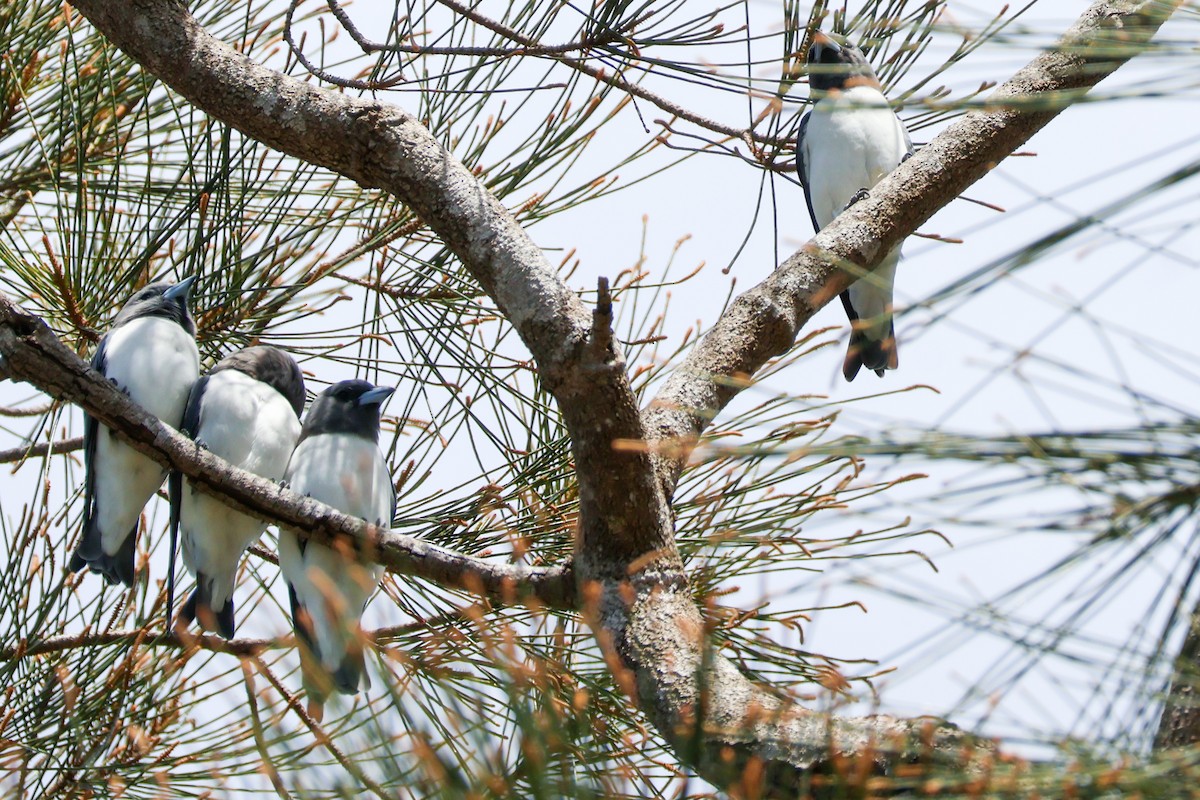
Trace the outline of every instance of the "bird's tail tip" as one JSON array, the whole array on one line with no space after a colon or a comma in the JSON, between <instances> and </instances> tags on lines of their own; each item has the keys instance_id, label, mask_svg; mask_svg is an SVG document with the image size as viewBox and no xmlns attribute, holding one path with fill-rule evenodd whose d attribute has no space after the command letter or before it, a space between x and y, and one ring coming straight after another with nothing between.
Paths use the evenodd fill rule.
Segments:
<instances>
[{"instance_id":1,"label":"bird's tail tip","mask_svg":"<svg viewBox=\"0 0 1200 800\"><path fill-rule=\"evenodd\" d=\"M195 621L205 630L214 631L227 640L234 639L236 627L234 602L232 597L227 598L219 610L213 607L212 579L202 571L196 575L197 585L181 612L181 617L189 623Z\"/></svg>"},{"instance_id":2,"label":"bird's tail tip","mask_svg":"<svg viewBox=\"0 0 1200 800\"><path fill-rule=\"evenodd\" d=\"M370 688L370 681L366 674L364 653L361 647L352 647L332 675L335 688L342 694L350 695L357 694L361 688Z\"/></svg>"},{"instance_id":3,"label":"bird's tail tip","mask_svg":"<svg viewBox=\"0 0 1200 800\"><path fill-rule=\"evenodd\" d=\"M853 381L862 367L865 366L875 372L879 377L883 377L885 371L896 369L898 365L898 354L895 337L891 332L881 340L872 340L860 331L855 331L852 335L843 366L843 375L847 381Z\"/></svg>"},{"instance_id":4,"label":"bird's tail tip","mask_svg":"<svg viewBox=\"0 0 1200 800\"><path fill-rule=\"evenodd\" d=\"M303 644L301 651L302 677L310 699L321 704L334 692L346 695L355 695L361 690L370 688L370 680L365 669L365 660L363 648L357 643L351 643L336 667L323 661L318 654L310 651Z\"/></svg>"},{"instance_id":5,"label":"bird's tail tip","mask_svg":"<svg viewBox=\"0 0 1200 800\"><path fill-rule=\"evenodd\" d=\"M354 653L348 653L336 670L331 670L305 646L301 644L301 663L302 681L307 697L307 709L310 716L318 722L322 720L325 704L334 692L345 695L356 695L363 686L365 676L361 651L355 660Z\"/></svg>"},{"instance_id":6,"label":"bird's tail tip","mask_svg":"<svg viewBox=\"0 0 1200 800\"><path fill-rule=\"evenodd\" d=\"M135 575L136 526L126 537L115 554L109 555L103 551L101 536L99 530L89 526L85 530L84 536L71 557L69 567L70 571L77 572L87 567L92 571L103 576L109 584L121 583L132 588Z\"/></svg>"},{"instance_id":7,"label":"bird's tail tip","mask_svg":"<svg viewBox=\"0 0 1200 800\"><path fill-rule=\"evenodd\" d=\"M104 555L103 548L103 536L89 508L85 513L81 537L72 555L70 562L70 569L74 572L78 571L101 559Z\"/></svg>"}]
</instances>

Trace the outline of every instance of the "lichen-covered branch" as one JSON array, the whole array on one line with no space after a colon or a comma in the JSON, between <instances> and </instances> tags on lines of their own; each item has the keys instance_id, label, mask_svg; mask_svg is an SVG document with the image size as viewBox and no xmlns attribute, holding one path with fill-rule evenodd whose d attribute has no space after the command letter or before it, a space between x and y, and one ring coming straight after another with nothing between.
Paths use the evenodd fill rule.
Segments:
<instances>
[{"instance_id":1,"label":"lichen-covered branch","mask_svg":"<svg viewBox=\"0 0 1200 800\"><path fill-rule=\"evenodd\" d=\"M1194 747L1200 743L1200 603L1192 609L1186 635L1175 660L1171 682L1166 695L1164 706L1154 740L1154 750L1188 747Z\"/></svg>"}]
</instances>

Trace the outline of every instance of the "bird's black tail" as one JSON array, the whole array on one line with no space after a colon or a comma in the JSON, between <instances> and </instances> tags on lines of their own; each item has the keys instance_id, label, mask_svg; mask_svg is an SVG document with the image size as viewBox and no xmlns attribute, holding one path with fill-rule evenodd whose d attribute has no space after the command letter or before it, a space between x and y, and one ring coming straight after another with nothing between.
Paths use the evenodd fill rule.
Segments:
<instances>
[{"instance_id":1,"label":"bird's black tail","mask_svg":"<svg viewBox=\"0 0 1200 800\"><path fill-rule=\"evenodd\" d=\"M365 673L365 661L363 645L359 639L356 638L350 642L346 653L332 677L334 686L340 693L350 695L356 694L362 685Z\"/></svg>"},{"instance_id":2,"label":"bird's black tail","mask_svg":"<svg viewBox=\"0 0 1200 800\"><path fill-rule=\"evenodd\" d=\"M303 684L308 695L310 715L319 720L326 700L333 691L348 695L357 694L364 685L369 689L370 683L365 670L364 642L360 633L350 636L346 643L346 650L336 669L331 674L325 665L312 625L312 619L289 583L289 590L294 628L298 642Z\"/></svg>"},{"instance_id":3,"label":"bird's black tail","mask_svg":"<svg viewBox=\"0 0 1200 800\"><path fill-rule=\"evenodd\" d=\"M333 689L330 677L321 664L321 659L312 628L312 620L306 609L299 599L294 587L289 583L288 587L294 630L296 635L301 665L302 681L308 697L308 714L318 721L322 720L324 703Z\"/></svg>"},{"instance_id":4,"label":"bird's black tail","mask_svg":"<svg viewBox=\"0 0 1200 800\"><path fill-rule=\"evenodd\" d=\"M115 554L109 555L104 552L102 544L102 534L92 517L85 519L83 537L73 554L69 566L72 571L78 571L87 566L91 571L101 574L110 585L120 582L127 586L133 586L137 523L129 532Z\"/></svg>"},{"instance_id":5,"label":"bird's black tail","mask_svg":"<svg viewBox=\"0 0 1200 800\"><path fill-rule=\"evenodd\" d=\"M898 368L898 354L893 324L889 323L887 336L880 340L870 338L868 330L856 328L852 331L848 348L843 367L843 373L846 381L853 381L862 366L874 371L881 378L886 370Z\"/></svg>"},{"instance_id":6,"label":"bird's black tail","mask_svg":"<svg viewBox=\"0 0 1200 800\"><path fill-rule=\"evenodd\" d=\"M219 611L212 608L211 580L203 573L198 573L196 587L180 612L181 619L188 623L197 621L204 630L214 630L227 640L233 639L235 634L235 618L233 597L228 598Z\"/></svg>"}]
</instances>

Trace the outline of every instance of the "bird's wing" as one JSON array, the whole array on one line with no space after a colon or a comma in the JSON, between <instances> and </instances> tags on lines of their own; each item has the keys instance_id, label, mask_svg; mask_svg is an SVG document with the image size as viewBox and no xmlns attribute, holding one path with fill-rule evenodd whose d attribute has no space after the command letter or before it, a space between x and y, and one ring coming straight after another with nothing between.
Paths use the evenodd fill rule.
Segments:
<instances>
[{"instance_id":1,"label":"bird's wing","mask_svg":"<svg viewBox=\"0 0 1200 800\"><path fill-rule=\"evenodd\" d=\"M387 469L385 460L384 472L388 475L388 483L391 495L390 506L390 513L389 517L386 521L387 526L390 528L394 521L397 507L397 495L395 485L391 480L390 472Z\"/></svg>"},{"instance_id":2,"label":"bird's wing","mask_svg":"<svg viewBox=\"0 0 1200 800\"><path fill-rule=\"evenodd\" d=\"M813 205L810 191L808 170L804 155L807 127L813 112L809 111L802 119L799 128L796 150L798 174L802 182L806 204L808 209L813 227L814 234L820 230ZM859 318L851 303L849 291L842 291L840 297L844 309L850 321L853 322ZM907 140L907 132L905 134Z\"/></svg>"},{"instance_id":3,"label":"bird's wing","mask_svg":"<svg viewBox=\"0 0 1200 800\"><path fill-rule=\"evenodd\" d=\"M319 652L316 648L316 644L312 629L312 623L303 604L298 595L294 585L288 582L289 599L295 633L300 641L319 658ZM299 542L303 552L304 541Z\"/></svg>"},{"instance_id":4,"label":"bird's wing","mask_svg":"<svg viewBox=\"0 0 1200 800\"><path fill-rule=\"evenodd\" d=\"M171 624L171 618L174 613L174 599L175 567L178 549L180 514L183 486L182 474L176 470L172 470L168 476L169 522L169 563L167 583L167 611L168 629Z\"/></svg>"},{"instance_id":5,"label":"bird's wing","mask_svg":"<svg viewBox=\"0 0 1200 800\"><path fill-rule=\"evenodd\" d=\"M94 504L95 498L95 460L98 425L96 419L85 412L84 417L84 452L85 474L85 500L84 509L86 530L86 520L90 519L95 512ZM91 361L91 366L102 375L106 374L107 361L106 352L108 337L104 336L101 340L96 352Z\"/></svg>"},{"instance_id":6,"label":"bird's wing","mask_svg":"<svg viewBox=\"0 0 1200 800\"><path fill-rule=\"evenodd\" d=\"M195 383L190 391L180 427L180 431L190 438L194 439L199 428L201 407L205 389L210 377L205 375ZM170 519L172 568L174 562L175 544L177 540L182 498L182 474L173 470L168 477L168 492L170 507Z\"/></svg>"},{"instance_id":7,"label":"bird's wing","mask_svg":"<svg viewBox=\"0 0 1200 800\"><path fill-rule=\"evenodd\" d=\"M172 470L168 475L169 529L170 535L168 581L167 591L168 597L167 613L169 620L174 611L174 583L183 492L183 476L178 470ZM209 377L205 375L195 383L190 391L179 431L194 439L199 427L202 399Z\"/></svg>"},{"instance_id":8,"label":"bird's wing","mask_svg":"<svg viewBox=\"0 0 1200 800\"><path fill-rule=\"evenodd\" d=\"M815 214L810 191L808 168L804 158L805 138L812 111L804 115L800 123L797 139L796 153L798 174L802 184L806 203L812 223L814 234L821 229Z\"/></svg>"},{"instance_id":9,"label":"bird's wing","mask_svg":"<svg viewBox=\"0 0 1200 800\"><path fill-rule=\"evenodd\" d=\"M180 431L191 438L195 438L199 428L203 398L210 376L205 375L198 380L191 389L186 404L180 427Z\"/></svg>"}]
</instances>

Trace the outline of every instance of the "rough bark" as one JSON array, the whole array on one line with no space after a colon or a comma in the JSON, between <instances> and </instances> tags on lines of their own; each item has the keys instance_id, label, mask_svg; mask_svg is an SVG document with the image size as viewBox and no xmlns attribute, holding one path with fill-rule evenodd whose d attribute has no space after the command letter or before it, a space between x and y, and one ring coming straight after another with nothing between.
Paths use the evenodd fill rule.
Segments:
<instances>
[{"instance_id":1,"label":"rough bark","mask_svg":"<svg viewBox=\"0 0 1200 800\"><path fill-rule=\"evenodd\" d=\"M573 444L583 505L576 571L584 608L617 674L679 756L710 781L739 795L784 797L870 782L870 776L927 756L934 761L964 765L978 758L969 738L945 726L926 732L926 723L883 718L843 719L812 712L745 679L727 659L706 649L703 620L692 599L673 535L669 496L693 442L757 369L790 346L802 325L851 281L839 263L867 267L1098 81L1138 51L1175 6L1151 2L1095 2L1057 47L1033 62L991 97L986 108L956 124L776 270L765 283L741 296L642 416L638 413L620 355L600 327L591 330L586 312L500 203L410 115L390 105L328 92L263 68L205 33L176 0L74 0L74 4L110 39L199 108L258 140L403 200L442 238L517 329L560 407ZM657 454L628 448L614 453L613 441L650 439L670 444ZM154 445L183 462L173 439L143 419Z\"/></svg>"},{"instance_id":2,"label":"rough bark","mask_svg":"<svg viewBox=\"0 0 1200 800\"><path fill-rule=\"evenodd\" d=\"M1175 661L1171 683L1166 698L1153 746L1156 751L1182 747L1193 747L1200 744L1200 603L1192 611L1185 640Z\"/></svg>"}]
</instances>

